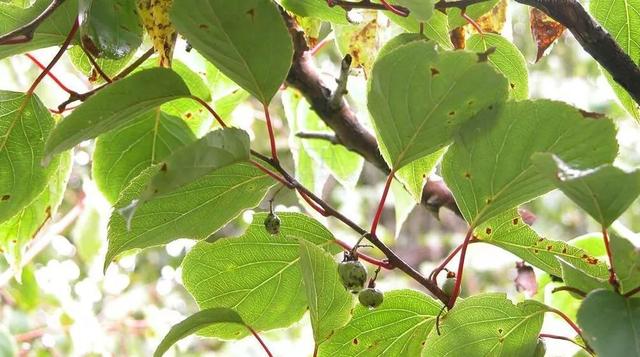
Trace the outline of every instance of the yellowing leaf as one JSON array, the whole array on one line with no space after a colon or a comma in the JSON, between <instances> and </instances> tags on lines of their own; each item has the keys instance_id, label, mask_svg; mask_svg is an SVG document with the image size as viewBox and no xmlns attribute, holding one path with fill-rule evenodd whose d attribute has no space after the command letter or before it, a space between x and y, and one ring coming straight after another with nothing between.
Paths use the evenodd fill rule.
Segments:
<instances>
[{"instance_id":1,"label":"yellowing leaf","mask_svg":"<svg viewBox=\"0 0 640 357\"><path fill-rule=\"evenodd\" d=\"M142 22L153 42L154 47L159 56L159 65L162 67L170 67L177 34L169 16L169 11L174 0L137 0L137 6Z\"/></svg>"}]
</instances>

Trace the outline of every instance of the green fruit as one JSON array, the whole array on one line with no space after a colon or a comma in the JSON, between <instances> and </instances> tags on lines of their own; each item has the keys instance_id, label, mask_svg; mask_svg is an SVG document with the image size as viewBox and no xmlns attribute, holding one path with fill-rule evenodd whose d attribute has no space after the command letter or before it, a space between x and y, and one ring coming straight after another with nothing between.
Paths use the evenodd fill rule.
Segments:
<instances>
[{"instance_id":1,"label":"green fruit","mask_svg":"<svg viewBox=\"0 0 640 357\"><path fill-rule=\"evenodd\" d=\"M447 295L450 296L452 295L456 282L456 279L454 278L446 278L446 279L442 287L443 292Z\"/></svg>"},{"instance_id":2,"label":"green fruit","mask_svg":"<svg viewBox=\"0 0 640 357\"><path fill-rule=\"evenodd\" d=\"M545 343L541 340L538 340L538 342L533 357L544 357L546 354L546 347Z\"/></svg>"},{"instance_id":3,"label":"green fruit","mask_svg":"<svg viewBox=\"0 0 640 357\"><path fill-rule=\"evenodd\" d=\"M383 303L383 294L380 290L373 288L367 288L359 292L358 298L360 302L363 306L371 308L375 308L379 306Z\"/></svg>"},{"instance_id":4,"label":"green fruit","mask_svg":"<svg viewBox=\"0 0 640 357\"><path fill-rule=\"evenodd\" d=\"M367 278L367 272L364 266L359 261L355 260L351 261L345 261L340 263L338 267L339 275L344 286L349 290L355 293L359 291L363 288Z\"/></svg>"},{"instance_id":5,"label":"green fruit","mask_svg":"<svg viewBox=\"0 0 640 357\"><path fill-rule=\"evenodd\" d=\"M273 235L279 234L280 230L281 221L280 219L277 215L271 212L268 215L264 221L264 225L267 232Z\"/></svg>"}]
</instances>

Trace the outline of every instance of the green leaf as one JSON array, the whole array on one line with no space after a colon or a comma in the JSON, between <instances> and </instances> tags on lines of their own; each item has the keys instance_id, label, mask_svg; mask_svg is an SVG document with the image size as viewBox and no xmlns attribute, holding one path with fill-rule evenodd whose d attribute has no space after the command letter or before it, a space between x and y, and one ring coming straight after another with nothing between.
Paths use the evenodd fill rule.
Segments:
<instances>
[{"instance_id":1,"label":"green leaf","mask_svg":"<svg viewBox=\"0 0 640 357\"><path fill-rule=\"evenodd\" d=\"M54 126L54 121L47 109L35 95L6 91L0 91L0 224L15 215L37 197L45 188L50 175L55 169L55 164L50 164L45 167L42 166L45 148L45 141Z\"/></svg>"},{"instance_id":2,"label":"green leaf","mask_svg":"<svg viewBox=\"0 0 640 357\"><path fill-rule=\"evenodd\" d=\"M588 343L600 357L640 356L640 298L625 298L611 291L603 290L598 290L589 294L578 311L578 322Z\"/></svg>"},{"instance_id":3,"label":"green leaf","mask_svg":"<svg viewBox=\"0 0 640 357\"><path fill-rule=\"evenodd\" d=\"M105 134L100 135L96 141L93 156L92 174L97 186L110 203L115 203L123 189L137 176L147 168L165 159L179 148L195 141L195 137L187 125L180 119L169 115L157 109L143 115L127 124Z\"/></svg>"},{"instance_id":4,"label":"green leaf","mask_svg":"<svg viewBox=\"0 0 640 357\"><path fill-rule=\"evenodd\" d=\"M267 213L255 214L252 223L241 237L231 237L219 239L212 243L204 242L198 243L184 258L182 279L186 288L202 309L217 307L226 307L236 310L246 323L258 331L287 327L300 319L307 309L307 301L299 262L300 256L299 239L328 248L332 248L330 252L336 254L340 249L333 244L334 236L318 222L304 215L295 213L277 213L281 219L281 232L276 235L269 234L265 229L263 223ZM208 327L202 334L227 339L238 339L247 335L246 329L228 325Z\"/></svg>"},{"instance_id":5,"label":"green leaf","mask_svg":"<svg viewBox=\"0 0 640 357\"><path fill-rule=\"evenodd\" d=\"M343 286L338 275L338 265L332 256L318 246L308 241L300 239L300 264L309 310L316 345L320 344L330 337L335 331L343 326L350 320L353 303L353 297Z\"/></svg>"},{"instance_id":6,"label":"green leaf","mask_svg":"<svg viewBox=\"0 0 640 357\"><path fill-rule=\"evenodd\" d=\"M606 278L599 279L590 275L584 271L573 266L561 260L562 268L562 277L564 285L576 288L586 293L596 289L609 288L610 286Z\"/></svg>"},{"instance_id":7,"label":"green leaf","mask_svg":"<svg viewBox=\"0 0 640 357\"><path fill-rule=\"evenodd\" d=\"M300 183L311 190L315 193L320 194L329 175L328 170L318 169L317 165L304 147L303 140L296 136L296 133L300 131L298 119L298 108L303 99L300 93L292 90L287 90L281 96L283 108L289 129L289 147L293 156L295 176Z\"/></svg>"},{"instance_id":8,"label":"green leaf","mask_svg":"<svg viewBox=\"0 0 640 357\"><path fill-rule=\"evenodd\" d=\"M383 304L373 310L359 305L354 309L353 318L347 325L340 329L326 342L320 345L319 356L356 356L360 355L373 356L418 356L423 349L426 337L433 328L436 318L442 307L438 302L420 292L411 290L386 291Z\"/></svg>"},{"instance_id":9,"label":"green leaf","mask_svg":"<svg viewBox=\"0 0 640 357\"><path fill-rule=\"evenodd\" d=\"M393 199L395 214L395 237L398 238L402 229L403 225L417 205L413 196L398 181L393 181L391 185L391 192Z\"/></svg>"},{"instance_id":10,"label":"green leaf","mask_svg":"<svg viewBox=\"0 0 640 357\"><path fill-rule=\"evenodd\" d=\"M532 356L535 350L547 307L536 301L528 300L515 305L502 294L493 293L473 296L457 303L455 307L440 318L440 335L433 329L427 339L423 356L435 357L444 356Z\"/></svg>"},{"instance_id":11,"label":"green leaf","mask_svg":"<svg viewBox=\"0 0 640 357\"><path fill-rule=\"evenodd\" d=\"M347 12L339 6L329 7L326 0L275 0L284 8L301 17L309 17L330 22L334 24L348 24L347 17Z\"/></svg>"},{"instance_id":12,"label":"green leaf","mask_svg":"<svg viewBox=\"0 0 640 357\"><path fill-rule=\"evenodd\" d=\"M449 35L449 28L447 16L436 10L428 21L424 22L422 26L426 37L439 45L441 49L451 50L453 47ZM397 16L390 14L386 14L390 20L409 32L420 33L421 23L414 18Z\"/></svg>"},{"instance_id":13,"label":"green leaf","mask_svg":"<svg viewBox=\"0 0 640 357\"><path fill-rule=\"evenodd\" d=\"M621 291L623 294L639 286L640 286L640 249L634 245L628 240L621 237L616 234L610 234L610 243L613 259L613 264L618 279L620 283Z\"/></svg>"},{"instance_id":14,"label":"green leaf","mask_svg":"<svg viewBox=\"0 0 640 357\"><path fill-rule=\"evenodd\" d=\"M235 128L225 128L208 133L202 138L176 150L160 163L160 168L153 176L141 197L142 201L147 201L159 195L166 195L211 173L231 165L242 162L248 162L250 157L250 142L248 134L243 130Z\"/></svg>"},{"instance_id":15,"label":"green leaf","mask_svg":"<svg viewBox=\"0 0 640 357\"><path fill-rule=\"evenodd\" d=\"M432 0L397 0L394 4L402 6L410 10L409 17L414 19L418 21L424 22L429 20L433 14L434 10L434 5ZM390 15L393 16L398 16L396 15Z\"/></svg>"},{"instance_id":16,"label":"green leaf","mask_svg":"<svg viewBox=\"0 0 640 357\"><path fill-rule=\"evenodd\" d=\"M79 8L82 21L80 25L80 33L83 47L96 57L106 57L112 59L121 59L136 51L142 42L143 30L136 6L135 0L114 0L110 1L92 0L80 0Z\"/></svg>"},{"instance_id":17,"label":"green leaf","mask_svg":"<svg viewBox=\"0 0 640 357\"><path fill-rule=\"evenodd\" d=\"M72 148L83 141L90 139L126 124L136 119L141 115L171 100L190 96L190 91L182 79L172 69L160 68L155 68L138 72L123 79L115 82L92 96L57 125L51 134L46 145L46 154L51 155Z\"/></svg>"},{"instance_id":18,"label":"green leaf","mask_svg":"<svg viewBox=\"0 0 640 357\"><path fill-rule=\"evenodd\" d=\"M621 47L636 63L640 57L640 45L637 30L640 25L640 0L634 0L616 1L604 0L591 0L589 3L589 10L594 17L602 27L610 33ZM638 105L628 93L605 71L605 75L622 105L636 120L640 120L640 109Z\"/></svg>"},{"instance_id":19,"label":"green leaf","mask_svg":"<svg viewBox=\"0 0 640 357\"><path fill-rule=\"evenodd\" d=\"M483 15L491 10L500 0L490 0L470 5L465 8L465 14L472 19L475 20L479 18ZM463 11L459 8L453 7L446 10L448 18L449 26L452 29L468 24L467 20L461 16Z\"/></svg>"},{"instance_id":20,"label":"green leaf","mask_svg":"<svg viewBox=\"0 0 640 357\"><path fill-rule=\"evenodd\" d=\"M108 213L96 204L91 201L82 203L85 205L81 214L78 218L71 232L71 236L73 243L76 248L78 257L89 267L101 251L104 244L107 240L107 235Z\"/></svg>"},{"instance_id":21,"label":"green leaf","mask_svg":"<svg viewBox=\"0 0 640 357\"><path fill-rule=\"evenodd\" d=\"M49 166L54 170L50 177L46 187L33 201L8 220L0 224L0 250L4 252L4 256L17 273L19 273L22 265L21 259L25 248L29 242L33 239L46 222L54 216L63 199L63 195L71 172L72 162L72 156L70 152L66 152L57 157Z\"/></svg>"},{"instance_id":22,"label":"green leaf","mask_svg":"<svg viewBox=\"0 0 640 357\"><path fill-rule=\"evenodd\" d=\"M261 202L269 188L274 184L273 179L250 164L235 164L215 172L174 192L157 196L140 207L131 223L131 229L127 230L125 219L117 211L112 214L109 224L109 245L105 261L105 269L116 256L128 250L162 245L179 238L204 239L222 227L246 209L254 207ZM115 206L116 210L124 207L140 195L147 186L153 176L160 169L157 165L144 171L124 190Z\"/></svg>"},{"instance_id":23,"label":"green leaf","mask_svg":"<svg viewBox=\"0 0 640 357\"><path fill-rule=\"evenodd\" d=\"M564 260L595 277L604 279L608 278L608 268L606 264L586 251L575 247L562 241L550 240L541 236L524 222L516 210L512 209L489 220L476 228L473 235L481 241L497 246L514 254L528 263L552 275L562 277L561 264L557 258Z\"/></svg>"},{"instance_id":24,"label":"green leaf","mask_svg":"<svg viewBox=\"0 0 640 357\"><path fill-rule=\"evenodd\" d=\"M488 61L495 66L496 69L506 77L509 82L509 91L511 99L520 100L527 99L529 95L527 63L523 55L513 43L498 34L488 33L484 34L473 34L467 41L465 49L476 52L484 52L494 47L496 51L488 56Z\"/></svg>"},{"instance_id":25,"label":"green leaf","mask_svg":"<svg viewBox=\"0 0 640 357\"><path fill-rule=\"evenodd\" d=\"M37 49L59 45L63 43L72 27L77 16L78 12L78 0L67 0L65 3L58 7L54 13L42 22L35 32L32 40L27 42L15 44L6 44L0 45L0 59L26 52L32 51ZM0 3L0 34L8 33L30 22L43 12L51 3L51 0L36 0L32 6L26 9L10 4Z\"/></svg>"},{"instance_id":26,"label":"green leaf","mask_svg":"<svg viewBox=\"0 0 640 357\"><path fill-rule=\"evenodd\" d=\"M415 202L419 204L422 200L423 189L428 176L432 174L438 164L446 151L446 147L440 150L412 162L398 170L396 174L396 178L403 183L405 187Z\"/></svg>"},{"instance_id":27,"label":"green leaf","mask_svg":"<svg viewBox=\"0 0 640 357\"><path fill-rule=\"evenodd\" d=\"M15 339L4 325L0 325L0 355L9 357L13 357L18 355L18 348Z\"/></svg>"},{"instance_id":28,"label":"green leaf","mask_svg":"<svg viewBox=\"0 0 640 357\"><path fill-rule=\"evenodd\" d=\"M87 76L90 82L97 83L105 83L104 79L94 68L88 57L84 52L80 46L74 46L66 52L71 62L78 71ZM96 62L107 76L111 78L118 74L130 61L133 57L135 53L133 52L120 59L95 58Z\"/></svg>"},{"instance_id":29,"label":"green leaf","mask_svg":"<svg viewBox=\"0 0 640 357\"><path fill-rule=\"evenodd\" d=\"M201 104L194 100L187 98L182 98L165 103L160 106L161 110L169 114L182 118L196 135L200 137L208 132L213 122L213 117ZM211 90L200 74L195 71L178 59L173 59L171 68L180 76L187 86L191 94L207 102L212 102L212 97ZM151 69L157 67L158 59L154 57L144 62L140 69ZM214 109L223 119L227 117L227 112L221 110L214 104Z\"/></svg>"},{"instance_id":30,"label":"green leaf","mask_svg":"<svg viewBox=\"0 0 640 357\"><path fill-rule=\"evenodd\" d=\"M225 323L245 325L244 322L238 313L230 309L222 308L213 308L200 311L190 316L184 320L173 326L157 347L154 353L154 357L161 357L168 351L171 346L181 339L190 335L208 326L216 324Z\"/></svg>"},{"instance_id":31,"label":"green leaf","mask_svg":"<svg viewBox=\"0 0 640 357\"><path fill-rule=\"evenodd\" d=\"M534 165L531 156L538 152L549 152L559 156L569 164L579 168L586 168L612 162L617 153L616 130L614 124L608 119L593 119L589 113L582 112L563 103L545 100L509 102L503 106L484 111L461 131L445 156L442 165L443 176L466 220L474 227L489 219L552 190L553 184L545 180Z\"/></svg>"},{"instance_id":32,"label":"green leaf","mask_svg":"<svg viewBox=\"0 0 640 357\"><path fill-rule=\"evenodd\" d=\"M293 48L290 36L281 16L275 5L269 0L247 0L230 2L226 0L182 0L178 6L173 6L171 13L172 20L178 31L197 50L227 76L265 104L269 103L283 82L289 70L293 54Z\"/></svg>"},{"instance_id":33,"label":"green leaf","mask_svg":"<svg viewBox=\"0 0 640 357\"><path fill-rule=\"evenodd\" d=\"M588 213L604 227L609 227L637 198L640 194L640 171L626 172L611 165L605 165L592 169L580 170L572 167L553 154L535 154L532 159L539 170L546 176L548 181L555 185L568 197Z\"/></svg>"},{"instance_id":34,"label":"green leaf","mask_svg":"<svg viewBox=\"0 0 640 357\"><path fill-rule=\"evenodd\" d=\"M306 151L315 162L319 165L325 166L336 179L344 186L351 188L355 187L364 166L364 161L363 157L347 149L341 145L334 144L325 140L319 139L303 139L302 143ZM297 113L296 117L298 121L297 130L301 132L324 133L332 136L334 133L318 116L310 107L306 100L301 99L297 107Z\"/></svg>"},{"instance_id":35,"label":"green leaf","mask_svg":"<svg viewBox=\"0 0 640 357\"><path fill-rule=\"evenodd\" d=\"M453 136L463 124L481 110L507 99L507 83L504 77L496 72L489 64L478 62L478 55L466 52L453 52L437 53L428 42L418 41L402 46L379 58L374 67L370 82L368 97L368 105L380 140L384 145L382 152L386 160L396 170L414 161L439 150L450 144Z\"/></svg>"}]
</instances>

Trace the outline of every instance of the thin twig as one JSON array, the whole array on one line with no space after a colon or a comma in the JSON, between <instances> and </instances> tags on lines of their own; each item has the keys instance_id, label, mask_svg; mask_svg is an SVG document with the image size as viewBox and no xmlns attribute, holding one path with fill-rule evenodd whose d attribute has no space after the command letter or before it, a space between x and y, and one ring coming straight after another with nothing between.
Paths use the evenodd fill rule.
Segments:
<instances>
[{"instance_id":1,"label":"thin twig","mask_svg":"<svg viewBox=\"0 0 640 357\"><path fill-rule=\"evenodd\" d=\"M381 267L387 270L391 270L395 267L386 260L382 260L374 258L362 253L363 252L357 252L359 258L371 264L376 266ZM340 246L346 251L352 251L354 247L351 246L347 243L341 240L336 238L335 243Z\"/></svg>"},{"instance_id":2,"label":"thin twig","mask_svg":"<svg viewBox=\"0 0 640 357\"><path fill-rule=\"evenodd\" d=\"M324 132L299 132L295 134L297 138L305 139L318 140L322 140L327 141L335 145L338 145L342 143L340 141L335 134L328 133Z\"/></svg>"},{"instance_id":3,"label":"thin twig","mask_svg":"<svg viewBox=\"0 0 640 357\"><path fill-rule=\"evenodd\" d=\"M593 355L592 351L591 351L584 346L572 339L564 336L555 335L553 334L541 333L538 338L548 338L553 339L566 341L570 342L583 349L587 352Z\"/></svg>"},{"instance_id":4,"label":"thin twig","mask_svg":"<svg viewBox=\"0 0 640 357\"><path fill-rule=\"evenodd\" d=\"M47 75L59 60L62 56L72 41L74 36L78 29L79 25L78 19L77 18L66 38L58 51L54 57L47 66L35 80L32 85L27 92L28 95L32 94L35 90L44 77L48 76Z\"/></svg>"},{"instance_id":5,"label":"thin twig","mask_svg":"<svg viewBox=\"0 0 640 357\"><path fill-rule=\"evenodd\" d=\"M624 296L628 298L633 296L634 295L638 293L640 293L640 286L637 287L631 290L624 294Z\"/></svg>"},{"instance_id":6,"label":"thin twig","mask_svg":"<svg viewBox=\"0 0 640 357\"><path fill-rule=\"evenodd\" d=\"M106 87L112 83L106 83L98 87L87 92L74 95L70 95L70 97L65 101L58 106L58 111L61 112L65 111L66 107L70 104L76 101L84 101L88 98ZM113 83L125 77L132 72L148 59L155 52L154 48L151 48L141 56L135 61L117 75L111 79Z\"/></svg>"},{"instance_id":7,"label":"thin twig","mask_svg":"<svg viewBox=\"0 0 640 357\"><path fill-rule=\"evenodd\" d=\"M353 2L342 0L327 0L327 4L331 7L338 6L342 8L347 11L355 9L383 10L389 11L397 15L405 17L410 14L410 10L404 7L400 6L392 5L388 4L385 0L381 0L380 4L371 2L370 0L362 0L358 2Z\"/></svg>"},{"instance_id":8,"label":"thin twig","mask_svg":"<svg viewBox=\"0 0 640 357\"><path fill-rule=\"evenodd\" d=\"M587 294L583 291L574 287L566 286L559 286L561 287L557 287L552 290L552 294L563 291L568 291L576 294L584 298Z\"/></svg>"},{"instance_id":9,"label":"thin twig","mask_svg":"<svg viewBox=\"0 0 640 357\"><path fill-rule=\"evenodd\" d=\"M584 342L585 343L585 347L589 352L593 351L590 346L589 347L586 341L587 341L584 337L582 333L582 330L563 312L559 310L554 308L548 307L549 309L548 311L553 313L559 316L569 324L569 325Z\"/></svg>"},{"instance_id":10,"label":"thin twig","mask_svg":"<svg viewBox=\"0 0 640 357\"><path fill-rule=\"evenodd\" d=\"M338 79L336 80L337 84L336 88L329 98L329 103L330 107L334 109L339 108L344 97L348 93L347 88L349 73L351 66L353 60L351 55L347 53L341 62L340 74Z\"/></svg>"},{"instance_id":11,"label":"thin twig","mask_svg":"<svg viewBox=\"0 0 640 357\"><path fill-rule=\"evenodd\" d=\"M273 357L273 356L267 345L265 343L261 338L257 332L252 328L248 326L247 327L260 344L266 353L269 357Z\"/></svg>"},{"instance_id":12,"label":"thin twig","mask_svg":"<svg viewBox=\"0 0 640 357\"><path fill-rule=\"evenodd\" d=\"M103 71L101 67L97 62L93 55L87 51L83 45L80 45L81 48L85 55L89 60L89 61L93 67L98 73L107 83L111 83L112 79Z\"/></svg>"},{"instance_id":13,"label":"thin twig","mask_svg":"<svg viewBox=\"0 0 640 357\"><path fill-rule=\"evenodd\" d=\"M468 6L488 1L489 0L465 0L451 1L441 0L434 5L435 9L445 14L447 9L452 8L457 8L464 12Z\"/></svg>"},{"instance_id":14,"label":"thin twig","mask_svg":"<svg viewBox=\"0 0 640 357\"><path fill-rule=\"evenodd\" d=\"M46 71L47 67L42 64L36 57L26 52L25 56L29 58L37 67L46 72L49 77L64 91L71 95L76 94L78 93L70 89L63 84L61 80L60 80L50 71Z\"/></svg>"},{"instance_id":15,"label":"thin twig","mask_svg":"<svg viewBox=\"0 0 640 357\"><path fill-rule=\"evenodd\" d=\"M468 246L473 237L473 228L469 228L466 235L461 247L460 254L460 259L458 264L458 268L456 274L456 281L451 296L447 305L449 309L453 308L461 290L462 278L463 276L466 253Z\"/></svg>"},{"instance_id":16,"label":"thin twig","mask_svg":"<svg viewBox=\"0 0 640 357\"><path fill-rule=\"evenodd\" d=\"M53 0L51 4L38 16L28 23L10 32L0 36L0 45L9 44L15 44L28 42L32 40L36 30L42 22L55 12L56 9L66 1L64 0Z\"/></svg>"}]
</instances>

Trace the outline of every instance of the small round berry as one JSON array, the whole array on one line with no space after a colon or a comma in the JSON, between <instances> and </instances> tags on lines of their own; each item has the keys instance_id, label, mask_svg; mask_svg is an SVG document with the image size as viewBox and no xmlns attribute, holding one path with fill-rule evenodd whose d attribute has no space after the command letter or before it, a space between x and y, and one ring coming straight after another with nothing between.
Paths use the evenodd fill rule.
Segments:
<instances>
[{"instance_id":1,"label":"small round berry","mask_svg":"<svg viewBox=\"0 0 640 357\"><path fill-rule=\"evenodd\" d=\"M279 217L275 214L271 212L268 215L264 221L264 225L266 230L269 234L275 235L279 233L280 231L281 221Z\"/></svg>"},{"instance_id":2,"label":"small round berry","mask_svg":"<svg viewBox=\"0 0 640 357\"><path fill-rule=\"evenodd\" d=\"M545 343L541 340L538 340L537 346L533 356L536 357L544 357L546 354L546 347Z\"/></svg>"},{"instance_id":3,"label":"small round berry","mask_svg":"<svg viewBox=\"0 0 640 357\"><path fill-rule=\"evenodd\" d=\"M383 293L379 290L375 288L367 288L360 291L358 297L359 301L363 306L371 308L375 308L379 306L383 303Z\"/></svg>"},{"instance_id":4,"label":"small round berry","mask_svg":"<svg viewBox=\"0 0 640 357\"><path fill-rule=\"evenodd\" d=\"M448 277L444 282L442 288L443 291L446 295L451 296L453 292L456 282L456 278L454 278Z\"/></svg>"},{"instance_id":5,"label":"small round berry","mask_svg":"<svg viewBox=\"0 0 640 357\"><path fill-rule=\"evenodd\" d=\"M338 272L342 282L345 288L355 293L359 291L363 288L367 278L367 273L366 269L363 264L356 260L346 260L348 261L341 262L338 267Z\"/></svg>"}]
</instances>

